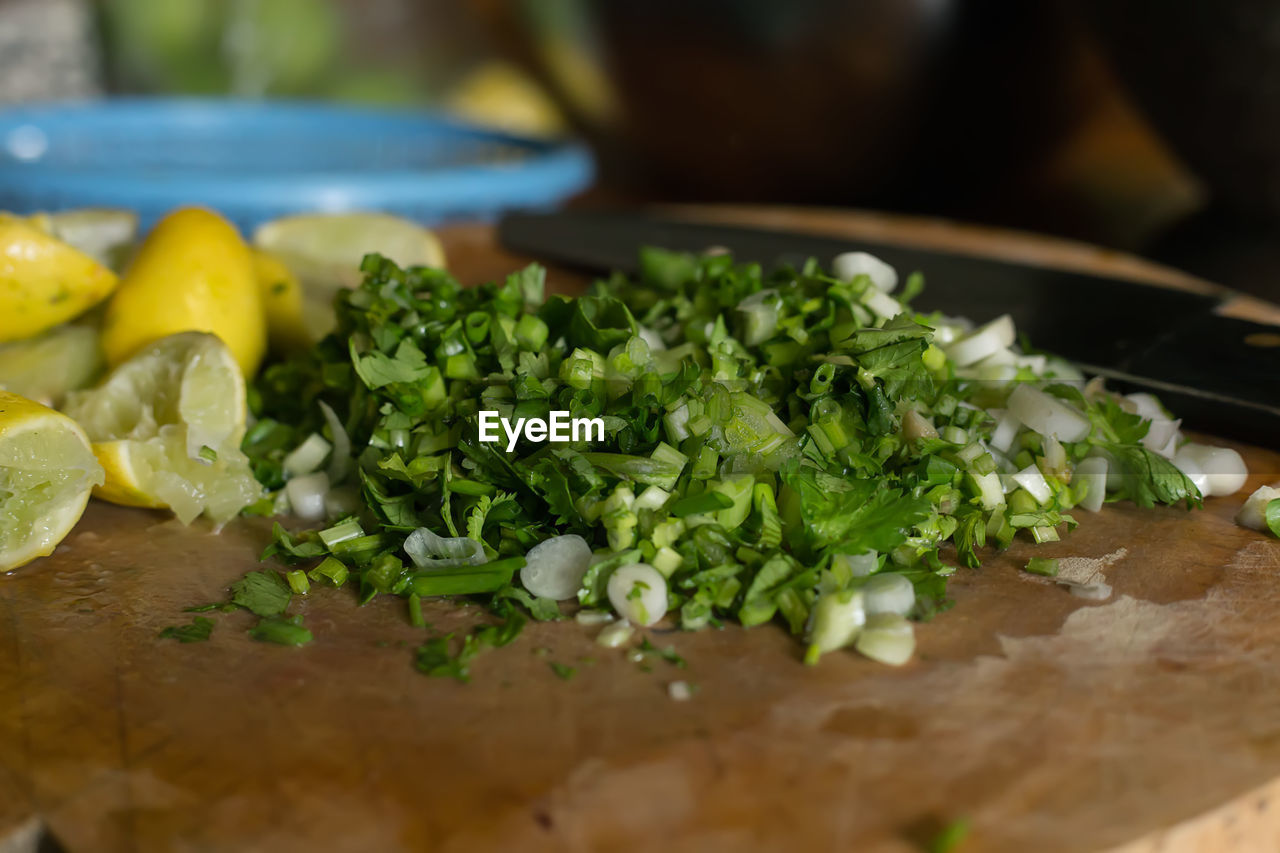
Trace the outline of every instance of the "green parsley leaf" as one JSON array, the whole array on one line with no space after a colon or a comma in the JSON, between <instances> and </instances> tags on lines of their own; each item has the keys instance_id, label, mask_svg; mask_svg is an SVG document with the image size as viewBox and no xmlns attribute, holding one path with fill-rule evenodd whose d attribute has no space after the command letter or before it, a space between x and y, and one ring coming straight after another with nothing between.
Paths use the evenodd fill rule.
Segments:
<instances>
[{"instance_id":1,"label":"green parsley leaf","mask_svg":"<svg viewBox=\"0 0 1280 853\"><path fill-rule=\"evenodd\" d=\"M277 616L285 612L292 598L293 593L287 581L277 572L273 570L250 571L241 580L231 584L232 602L261 617Z\"/></svg>"},{"instance_id":2,"label":"green parsley leaf","mask_svg":"<svg viewBox=\"0 0 1280 853\"><path fill-rule=\"evenodd\" d=\"M1201 505L1201 495L1189 478L1174 466L1172 462L1140 445L1126 445L1108 442L1104 447L1114 460L1120 471L1123 479L1122 494L1140 507L1149 508L1157 503L1172 504L1184 502L1188 508Z\"/></svg>"}]
</instances>

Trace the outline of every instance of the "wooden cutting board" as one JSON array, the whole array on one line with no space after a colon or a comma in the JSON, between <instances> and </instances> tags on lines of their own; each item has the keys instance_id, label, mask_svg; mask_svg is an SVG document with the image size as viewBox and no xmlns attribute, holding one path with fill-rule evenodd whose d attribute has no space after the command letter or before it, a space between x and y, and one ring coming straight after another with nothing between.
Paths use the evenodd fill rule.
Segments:
<instances>
[{"instance_id":1,"label":"wooden cutting board","mask_svg":"<svg viewBox=\"0 0 1280 853\"><path fill-rule=\"evenodd\" d=\"M162 515L96 503L55 555L0 582L0 852L65 847L68 851L235 850L914 850L943 824L965 818L972 829L961 851L1280 850L1280 543L1231 523L1245 493L1207 501L1203 513L1110 507L1038 555L1089 558L1116 590L1112 600L1093 604L1019 570L1033 549L1023 544L953 578L954 608L918 629L919 655L897 670L842 652L806 669L796 644L778 628L651 634L687 658L687 670L657 660L649 671L593 644L593 631L571 622L535 625L515 644L478 659L471 685L422 677L411 667L411 650L424 634L405 623L402 601L383 599L361 609L344 592L318 592L296 605L317 638L308 648L288 649L251 642L247 614L220 615L211 642L187 645L156 639L158 630L186 620L181 607L224 598L226 585L254 566L270 527L259 520L237 521L219 535L165 521ZM848 214L707 210L699 213L1116 270L1180 287L1204 284L1094 250L948 226ZM447 234L453 266L468 280L502 274L519 261L497 252L484 228L459 228ZM1246 490L1280 477L1280 453L1241 446L1253 473ZM479 612L434 604L426 616L438 630L469 624ZM697 685L693 701L673 702L666 686L678 678ZM572 681L557 679L550 661L577 667Z\"/></svg>"}]
</instances>

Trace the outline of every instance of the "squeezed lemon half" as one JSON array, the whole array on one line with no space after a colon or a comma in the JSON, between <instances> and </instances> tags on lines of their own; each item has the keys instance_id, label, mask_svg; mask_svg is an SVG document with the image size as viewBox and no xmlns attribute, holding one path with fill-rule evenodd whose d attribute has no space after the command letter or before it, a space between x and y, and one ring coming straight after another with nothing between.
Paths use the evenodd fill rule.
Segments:
<instances>
[{"instance_id":1,"label":"squeezed lemon half","mask_svg":"<svg viewBox=\"0 0 1280 853\"><path fill-rule=\"evenodd\" d=\"M0 571L9 571L50 553L80 519L93 487L104 482L104 472L95 458L84 430L70 418L32 401L9 392L0 391Z\"/></svg>"},{"instance_id":2,"label":"squeezed lemon half","mask_svg":"<svg viewBox=\"0 0 1280 853\"><path fill-rule=\"evenodd\" d=\"M411 221L385 213L355 212L338 214L309 214L286 217L260 225L253 237L253 245L286 266L301 284L301 304L290 308L293 318L285 323L304 330L313 343L333 327L332 301L337 290L343 287L356 288L363 278L359 268L365 254L377 253L389 258L401 267L420 266L444 267L445 255L441 242L433 232Z\"/></svg>"},{"instance_id":3,"label":"squeezed lemon half","mask_svg":"<svg viewBox=\"0 0 1280 853\"><path fill-rule=\"evenodd\" d=\"M102 499L124 505L171 509L184 524L201 515L220 525L263 494L239 445L245 430L247 412L244 377L229 348L215 335L199 332L185 332L165 337L147 346L116 368L98 388L69 394L64 410L85 428L106 479L93 493Z\"/></svg>"}]
</instances>

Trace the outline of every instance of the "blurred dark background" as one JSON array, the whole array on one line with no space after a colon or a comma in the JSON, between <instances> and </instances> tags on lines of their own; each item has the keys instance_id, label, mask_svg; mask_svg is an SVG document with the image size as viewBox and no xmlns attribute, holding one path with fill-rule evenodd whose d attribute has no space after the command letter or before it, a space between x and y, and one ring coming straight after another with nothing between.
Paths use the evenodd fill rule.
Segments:
<instances>
[{"instance_id":1,"label":"blurred dark background","mask_svg":"<svg viewBox=\"0 0 1280 853\"><path fill-rule=\"evenodd\" d=\"M114 93L183 93L318 98L441 109L525 133L579 135L590 142L602 166L593 201L730 201L846 206L940 216L1057 234L1140 253L1244 290L1280 299L1280 9L1275 0L1222 0L1214 3L1135 0L589 0L0 0L0 102Z\"/></svg>"}]
</instances>

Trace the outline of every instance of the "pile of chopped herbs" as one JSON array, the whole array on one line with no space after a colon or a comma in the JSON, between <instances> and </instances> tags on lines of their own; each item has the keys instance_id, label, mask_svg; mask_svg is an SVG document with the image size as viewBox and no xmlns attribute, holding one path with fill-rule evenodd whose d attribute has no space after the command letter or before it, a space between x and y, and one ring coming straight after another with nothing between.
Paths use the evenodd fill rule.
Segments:
<instances>
[{"instance_id":1,"label":"pile of chopped herbs","mask_svg":"<svg viewBox=\"0 0 1280 853\"><path fill-rule=\"evenodd\" d=\"M1142 442L1149 423L1060 361L1026 360L1000 380L957 369L936 337L954 321L905 309L894 316L867 275L841 281L813 263L768 271L725 255L701 256L644 250L637 278L616 274L575 298L544 295L544 270L534 264L501 281L466 289L442 269L401 269L378 255L365 257L363 285L336 298L337 328L307 355L269 367L250 390L254 422L243 443L259 480L278 496L254 511L282 511L288 454L315 433L352 458L329 458L331 518L319 529L292 535L279 526L267 554L298 568L237 586L236 596L257 604L260 638L293 644L309 633L285 614L290 598L324 585L352 590L361 605L382 594L405 598L410 621L422 625L421 598L457 595L486 605L502 620L463 637L433 636L415 654L421 671L463 678L478 651L511 642L527 618L559 619L562 605L523 590L518 573L531 547L558 534L580 534L597 553L576 594L586 614L614 611L606 588L611 574L631 562L655 565L667 581L667 618L682 629L777 623L810 644L807 659L852 642L866 614L847 630L835 623L876 574L900 574L915 590L906 618L927 619L946 607L946 577L1020 537L1049 542L1077 523L1069 513L1085 492L1070 474L1086 456L1105 455L1115 475L1111 500L1196 505L1200 495L1185 475ZM989 444L1004 400L1018 383L1029 383L1088 417L1089 435L1069 443L1022 428L1003 454ZM508 417L546 417L552 409L604 420L604 442L481 443L476 413L496 409ZM473 559L412 559L405 542L420 527L454 544L460 536L478 542ZM1037 497L1009 479L1031 465L1044 476ZM918 294L923 280L913 274L902 298Z\"/></svg>"}]
</instances>

